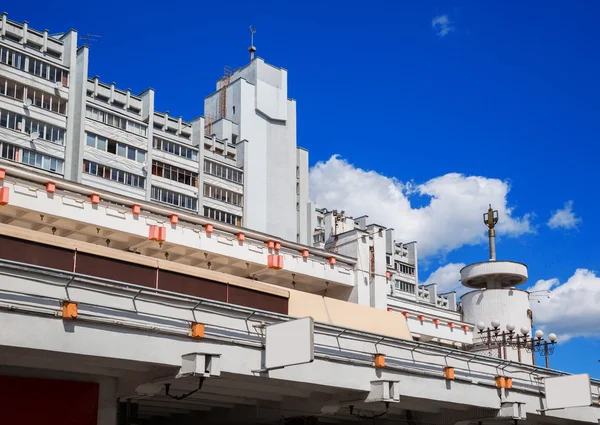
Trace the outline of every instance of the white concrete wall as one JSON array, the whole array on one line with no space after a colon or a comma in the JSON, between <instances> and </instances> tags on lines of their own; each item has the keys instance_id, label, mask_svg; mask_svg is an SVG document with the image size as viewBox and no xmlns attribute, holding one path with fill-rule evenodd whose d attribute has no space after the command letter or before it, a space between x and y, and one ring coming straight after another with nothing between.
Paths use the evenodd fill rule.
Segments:
<instances>
[{"instance_id":1,"label":"white concrete wall","mask_svg":"<svg viewBox=\"0 0 600 425\"><path fill-rule=\"evenodd\" d=\"M338 236L337 244L339 247L338 252L343 255L357 258L357 262L355 270L355 275L354 288L349 298L349 301L364 305L371 305L371 290L369 266L370 251L369 250L370 244L369 237L365 231L358 230L354 230ZM332 217L330 213L327 217Z\"/></svg>"},{"instance_id":2,"label":"white concrete wall","mask_svg":"<svg viewBox=\"0 0 600 425\"><path fill-rule=\"evenodd\" d=\"M81 168L83 153L83 145L80 141L84 140L85 102L86 89L85 91L88 72L89 55L89 51L87 47L83 47L77 51L77 32L71 31L64 40L65 46L64 59L71 65L70 70L69 92L67 110L68 121L67 122L67 131L65 139L65 145L66 149L65 154L64 175L66 179L80 182L82 173Z\"/></svg>"},{"instance_id":3,"label":"white concrete wall","mask_svg":"<svg viewBox=\"0 0 600 425\"><path fill-rule=\"evenodd\" d=\"M522 326L531 329L531 323L526 311L530 310L529 293L525 291L516 289L488 289L486 290L476 290L463 295L461 299L463 312L463 317L464 321L476 324L482 321L486 327L491 327L491 321L495 319L500 321L500 331L506 331L506 325L511 324L515 326L515 332L519 334ZM524 349L521 349L522 362L532 364L531 354L526 353ZM510 360L517 360L518 356L517 350L507 349L507 355ZM492 349L489 354L493 356L497 356L497 349ZM481 336L474 336L475 341L481 341ZM531 330L529 335L531 338Z\"/></svg>"},{"instance_id":4,"label":"white concrete wall","mask_svg":"<svg viewBox=\"0 0 600 425\"><path fill-rule=\"evenodd\" d=\"M298 156L296 142L296 106L295 101L287 99L287 71L265 64L262 59L256 59L243 69L236 71L226 91L227 118L233 125L225 125L225 122L215 124L212 131L219 137L231 139L234 124L239 125L239 141L247 140L245 146L238 150L238 155L243 155L245 200L244 205L244 225L255 230L269 233L289 241L297 241L300 233L299 212L297 208L298 198L296 192L296 167L298 163ZM219 92L205 99L205 114L219 117Z\"/></svg>"},{"instance_id":5,"label":"white concrete wall","mask_svg":"<svg viewBox=\"0 0 600 425\"><path fill-rule=\"evenodd\" d=\"M254 111L255 99L255 87L242 79L239 84L240 98L240 138L247 141L243 149L244 159L244 194L245 227L264 232L275 234L275 229L267 229L267 212L268 208L267 199L268 186L269 182L267 170L267 154L268 148L266 143L267 135L267 128Z\"/></svg>"},{"instance_id":6,"label":"white concrete wall","mask_svg":"<svg viewBox=\"0 0 600 425\"><path fill-rule=\"evenodd\" d=\"M387 301L388 287L386 275L386 251L385 228L375 225L367 226L367 231L370 236L369 238L374 249L374 257L375 261L374 268L374 276L370 280L370 306L380 309L384 309L387 308ZM366 260L370 263L370 257Z\"/></svg>"},{"instance_id":7,"label":"white concrete wall","mask_svg":"<svg viewBox=\"0 0 600 425\"><path fill-rule=\"evenodd\" d=\"M297 168L296 179L297 187L296 191L297 199L297 227L298 237L297 242L307 245L312 244L312 234L309 240L309 223L310 219L308 206L309 202L309 191L308 174L309 168L308 151L301 148L297 148Z\"/></svg>"},{"instance_id":8,"label":"white concrete wall","mask_svg":"<svg viewBox=\"0 0 600 425\"><path fill-rule=\"evenodd\" d=\"M270 232L290 241L297 241L297 232L296 185L296 136L295 119L296 115L295 102L290 101L286 109L288 113L285 123L281 122L270 122L261 118L267 128L267 185L264 189L267 193L267 228ZM257 99L268 94L275 96L270 90L263 92L259 92L260 85L257 89ZM278 104L274 107L281 113L282 106L280 102L272 102Z\"/></svg>"},{"instance_id":9,"label":"white concrete wall","mask_svg":"<svg viewBox=\"0 0 600 425\"><path fill-rule=\"evenodd\" d=\"M515 289L490 289L486 290L476 290L463 295L461 299L463 312L463 317L465 321L475 324L482 322L487 326L491 326L491 322L494 318L500 321L502 330L506 330L506 325L511 324L515 325L517 330L524 326L530 328L531 326L530 320L527 316L527 310L530 309L529 295L526 291Z\"/></svg>"}]
</instances>

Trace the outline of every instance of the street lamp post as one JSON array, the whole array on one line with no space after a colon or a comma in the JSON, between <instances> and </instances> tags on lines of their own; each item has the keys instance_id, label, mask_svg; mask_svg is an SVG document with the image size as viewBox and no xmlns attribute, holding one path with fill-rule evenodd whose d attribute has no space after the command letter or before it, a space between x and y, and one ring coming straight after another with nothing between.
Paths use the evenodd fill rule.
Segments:
<instances>
[{"instance_id":1,"label":"street lamp post","mask_svg":"<svg viewBox=\"0 0 600 425\"><path fill-rule=\"evenodd\" d=\"M546 365L549 369L549 355L553 354L557 338L556 334L552 333L548 334L548 341L543 340L544 333L540 330L536 331L534 336L529 337L530 329L524 326L520 330L520 334L515 331L515 326L511 324L506 325L506 330L501 330L500 325L500 321L495 319L491 321L491 327L488 327L482 322L477 323L478 334L480 335L483 342L491 349L492 346L498 346L498 358L502 358L507 359L507 347L517 349L518 361L522 362L521 351L521 347L532 354L532 362L535 366L535 356L536 352L544 356Z\"/></svg>"}]
</instances>

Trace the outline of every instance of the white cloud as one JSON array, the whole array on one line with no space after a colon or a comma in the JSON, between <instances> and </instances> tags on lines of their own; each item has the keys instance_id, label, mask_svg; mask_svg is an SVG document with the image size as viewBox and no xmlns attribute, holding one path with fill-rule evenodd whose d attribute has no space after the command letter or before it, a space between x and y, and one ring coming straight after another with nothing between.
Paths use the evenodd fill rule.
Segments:
<instances>
[{"instance_id":1,"label":"white cloud","mask_svg":"<svg viewBox=\"0 0 600 425\"><path fill-rule=\"evenodd\" d=\"M430 180L421 184L403 183L396 179L384 176L376 172L359 169L334 154L328 161L317 163L310 171L311 198L319 207L342 209L355 216L368 215L371 220L387 227L395 229L395 239L406 242L417 239L420 258L449 252L465 245L477 244L487 239L486 228L482 221L482 214L487 211L489 203L499 211L500 219L497 227L499 236L518 236L533 231L529 213L518 218L507 204L507 197L510 187L508 183L497 179L451 173ZM410 197L429 196L429 203L422 207L412 207Z\"/></svg>"},{"instance_id":2,"label":"white cloud","mask_svg":"<svg viewBox=\"0 0 600 425\"><path fill-rule=\"evenodd\" d=\"M459 296L463 294L468 289L460 284L460 270L466 265L463 263L449 263L432 272L424 283L426 285L436 283L438 287L438 293L444 293L454 291L456 291Z\"/></svg>"},{"instance_id":3,"label":"white cloud","mask_svg":"<svg viewBox=\"0 0 600 425\"><path fill-rule=\"evenodd\" d=\"M577 269L574 274L566 282L561 284L558 279L540 280L529 290L533 292L540 291L532 295L532 308L536 326L548 333L552 332L557 334L560 340L564 341L570 338L579 336L590 337L600 337L600 278L595 272L585 269Z\"/></svg>"},{"instance_id":4,"label":"white cloud","mask_svg":"<svg viewBox=\"0 0 600 425\"><path fill-rule=\"evenodd\" d=\"M432 27L439 37L444 37L447 35L456 29L452 26L453 22L449 20L448 15L440 15L433 18L431 24Z\"/></svg>"},{"instance_id":5,"label":"white cloud","mask_svg":"<svg viewBox=\"0 0 600 425\"><path fill-rule=\"evenodd\" d=\"M582 220L578 217L577 217L573 211L573 201L569 201L565 203L564 208L554 211L552 216L547 223L548 226L553 229L563 228L566 229L575 229Z\"/></svg>"}]
</instances>

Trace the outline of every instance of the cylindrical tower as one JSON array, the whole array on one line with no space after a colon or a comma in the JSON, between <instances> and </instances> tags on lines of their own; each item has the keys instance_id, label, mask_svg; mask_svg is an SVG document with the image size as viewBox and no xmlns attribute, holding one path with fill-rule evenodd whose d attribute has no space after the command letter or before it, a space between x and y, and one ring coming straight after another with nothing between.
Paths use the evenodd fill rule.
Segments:
<instances>
[{"instance_id":1,"label":"cylindrical tower","mask_svg":"<svg viewBox=\"0 0 600 425\"><path fill-rule=\"evenodd\" d=\"M515 288L525 283L528 278L528 270L526 264L510 261L500 261L496 260L495 235L495 226L498 221L498 212L493 210L490 205L489 211L484 215L484 222L488 228L490 255L489 261L476 263L464 267L461 271L461 284L474 290L463 295L461 299L463 315L463 320L476 325L473 350L489 356L498 357L530 364L533 362L531 352L526 349L526 341L531 339L531 329L532 325L529 292Z\"/></svg>"}]
</instances>

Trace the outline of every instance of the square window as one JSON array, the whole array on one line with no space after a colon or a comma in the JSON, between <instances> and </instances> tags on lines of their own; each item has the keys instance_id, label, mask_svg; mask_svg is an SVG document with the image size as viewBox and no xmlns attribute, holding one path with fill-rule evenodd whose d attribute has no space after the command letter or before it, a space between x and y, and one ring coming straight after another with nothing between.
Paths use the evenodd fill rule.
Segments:
<instances>
[{"instance_id":1,"label":"square window","mask_svg":"<svg viewBox=\"0 0 600 425\"><path fill-rule=\"evenodd\" d=\"M126 157L126 150L127 146L123 144L119 143L118 145L118 149L117 154L122 157Z\"/></svg>"},{"instance_id":2,"label":"square window","mask_svg":"<svg viewBox=\"0 0 600 425\"><path fill-rule=\"evenodd\" d=\"M107 150L109 153L116 154L117 148L117 143L114 141L109 139L107 143Z\"/></svg>"},{"instance_id":3,"label":"square window","mask_svg":"<svg viewBox=\"0 0 600 425\"><path fill-rule=\"evenodd\" d=\"M106 149L107 139L106 139L102 137L98 136L97 141L97 147L99 150L106 151Z\"/></svg>"}]
</instances>

